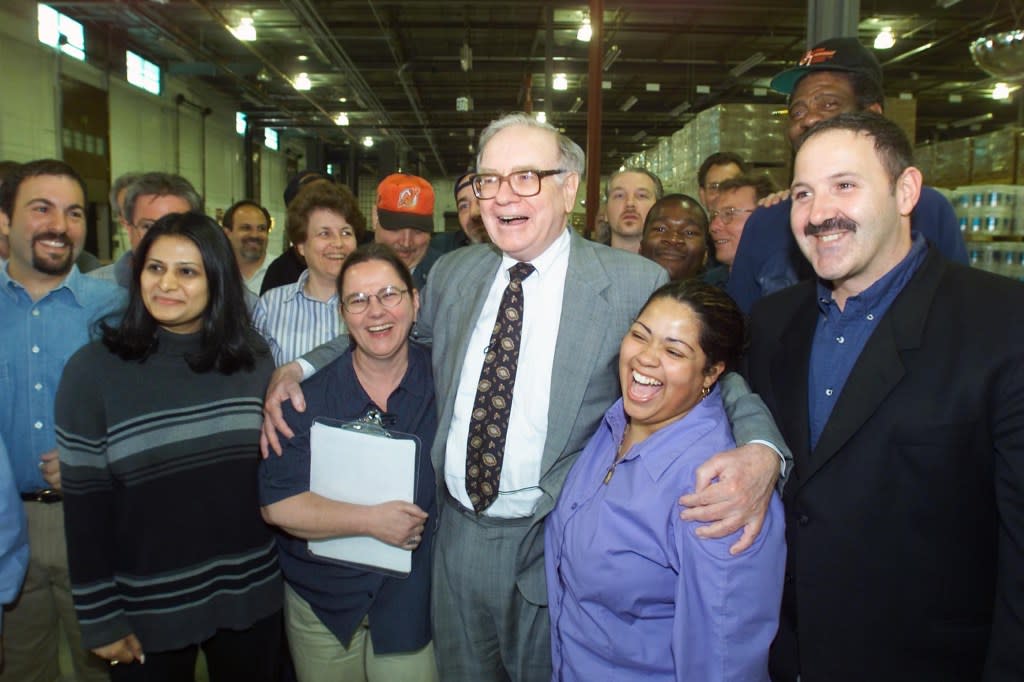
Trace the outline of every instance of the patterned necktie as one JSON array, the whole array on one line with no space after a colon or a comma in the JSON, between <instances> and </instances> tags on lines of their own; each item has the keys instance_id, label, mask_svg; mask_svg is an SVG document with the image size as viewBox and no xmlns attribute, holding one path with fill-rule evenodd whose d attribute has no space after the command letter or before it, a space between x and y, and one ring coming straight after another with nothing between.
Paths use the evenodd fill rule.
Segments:
<instances>
[{"instance_id":1,"label":"patterned necktie","mask_svg":"<svg viewBox=\"0 0 1024 682\"><path fill-rule=\"evenodd\" d=\"M522 326L523 304L522 281L535 271L534 265L520 262L508 269L510 280L503 294L481 372L469 429L466 468L466 490L476 512L481 512L490 506L497 497L511 404L516 377Z\"/></svg>"}]
</instances>

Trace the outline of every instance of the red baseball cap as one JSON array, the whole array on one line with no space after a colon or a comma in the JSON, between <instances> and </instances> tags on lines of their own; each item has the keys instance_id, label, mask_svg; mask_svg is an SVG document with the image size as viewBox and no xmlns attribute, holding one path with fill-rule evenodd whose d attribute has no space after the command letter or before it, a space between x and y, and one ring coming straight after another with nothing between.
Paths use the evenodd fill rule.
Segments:
<instances>
[{"instance_id":1,"label":"red baseball cap","mask_svg":"<svg viewBox=\"0 0 1024 682\"><path fill-rule=\"evenodd\" d=\"M429 182L418 176L398 173L387 176L378 186L376 205L379 224L383 229L396 230L411 228L430 233L434 232L434 222L433 215L435 199L434 192Z\"/></svg>"}]
</instances>

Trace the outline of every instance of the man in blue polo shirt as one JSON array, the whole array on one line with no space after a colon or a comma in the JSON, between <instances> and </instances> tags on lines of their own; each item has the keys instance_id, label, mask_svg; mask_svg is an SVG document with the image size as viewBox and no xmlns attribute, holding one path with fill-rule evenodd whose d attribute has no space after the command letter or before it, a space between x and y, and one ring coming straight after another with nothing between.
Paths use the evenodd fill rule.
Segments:
<instances>
[{"instance_id":1,"label":"man in blue polo shirt","mask_svg":"<svg viewBox=\"0 0 1024 682\"><path fill-rule=\"evenodd\" d=\"M10 239L10 258L0 273L0 374L5 379L6 398L0 405L0 438L7 445L14 479L28 520L30 559L24 583L12 606L5 613L3 682L48 681L58 678L58 640L61 629L67 634L77 681L107 680L107 664L82 648L71 598L65 545L63 509L53 418L55 392L66 360L98 332L98 323L124 307L124 291L116 283L82 275L73 263L83 246L86 230L85 185L75 170L59 160L40 160L21 165L0 187L1 232Z\"/></svg>"},{"instance_id":2,"label":"man in blue polo shirt","mask_svg":"<svg viewBox=\"0 0 1024 682\"><path fill-rule=\"evenodd\" d=\"M779 74L770 82L773 89L789 96L789 139L794 146L802 134L814 124L843 113L866 111L882 114L884 103L882 69L874 55L855 38L831 38L818 44L805 54L797 66ZM791 200L787 199L773 206L759 208L748 219L728 280L727 290L744 312L749 313L754 303L763 296L811 277L814 273L798 248L790 231ZM948 259L966 264L968 257L955 215L949 202L935 190L925 186L911 216L912 225Z\"/></svg>"}]
</instances>

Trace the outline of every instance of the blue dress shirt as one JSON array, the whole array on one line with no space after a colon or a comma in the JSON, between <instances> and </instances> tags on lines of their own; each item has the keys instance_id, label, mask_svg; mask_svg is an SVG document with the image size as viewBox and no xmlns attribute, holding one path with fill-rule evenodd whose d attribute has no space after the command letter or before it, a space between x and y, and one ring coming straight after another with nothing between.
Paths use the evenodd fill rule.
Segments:
<instances>
[{"instance_id":1,"label":"blue dress shirt","mask_svg":"<svg viewBox=\"0 0 1024 682\"><path fill-rule=\"evenodd\" d=\"M812 344L808 381L809 424L811 449L815 447L848 378L863 349L887 310L924 261L928 248L924 237L914 232L910 251L900 263L860 294L848 298L842 311L832 297L832 288L820 280L817 286L817 297L820 313Z\"/></svg>"},{"instance_id":2,"label":"blue dress shirt","mask_svg":"<svg viewBox=\"0 0 1024 682\"><path fill-rule=\"evenodd\" d=\"M726 538L702 540L695 535L698 523L679 520L678 495L693 490L696 469L714 453L735 448L718 387L683 418L665 427L631 448L607 478L627 423L621 399L612 406L570 472L545 529L545 560L551 628L553 680L669 680L693 682L767 682L768 651L777 630L785 564L784 519L780 498L774 493L763 526L753 546L736 557L728 554L740 531Z\"/></svg>"},{"instance_id":3,"label":"blue dress shirt","mask_svg":"<svg viewBox=\"0 0 1024 682\"><path fill-rule=\"evenodd\" d=\"M7 391L6 399L0 406L0 437L7 443L15 482L20 492L30 492L47 487L39 469L40 456L56 447L53 410L56 391L65 364L70 356L87 342L99 336L99 321L115 323L125 304L125 290L111 282L81 274L75 265L62 283L37 301L33 301L22 285L11 279L6 264L0 272L0 376Z\"/></svg>"}]
</instances>

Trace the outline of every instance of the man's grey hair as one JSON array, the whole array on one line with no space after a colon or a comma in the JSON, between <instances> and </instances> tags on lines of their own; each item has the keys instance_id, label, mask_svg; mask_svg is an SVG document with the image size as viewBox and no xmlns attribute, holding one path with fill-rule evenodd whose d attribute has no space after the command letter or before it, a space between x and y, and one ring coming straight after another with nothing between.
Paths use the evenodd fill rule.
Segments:
<instances>
[{"instance_id":1,"label":"man's grey hair","mask_svg":"<svg viewBox=\"0 0 1024 682\"><path fill-rule=\"evenodd\" d=\"M509 127L518 126L539 129L552 133L556 138L559 151L559 165L563 170L583 176L585 161L585 155L581 147L549 123L539 121L531 115L524 112L516 112L501 117L491 122L481 134L478 147L477 170L479 171L483 153L487 145L496 134Z\"/></svg>"},{"instance_id":2,"label":"man's grey hair","mask_svg":"<svg viewBox=\"0 0 1024 682\"><path fill-rule=\"evenodd\" d=\"M609 190L615 179L620 175L627 173L636 173L644 175L651 179L655 189L655 199L661 199L664 195L664 189L663 184L659 177L647 168L639 167L627 167L613 173L609 178L606 184L604 195L606 201L609 194Z\"/></svg>"},{"instance_id":3,"label":"man's grey hair","mask_svg":"<svg viewBox=\"0 0 1024 682\"><path fill-rule=\"evenodd\" d=\"M148 195L165 196L176 196L185 200L189 205L190 211L203 212L203 201L190 182L180 175L160 172L151 172L140 175L134 182L130 184L125 197L125 219L128 224L134 225L135 205L139 197Z\"/></svg>"},{"instance_id":4,"label":"man's grey hair","mask_svg":"<svg viewBox=\"0 0 1024 682\"><path fill-rule=\"evenodd\" d=\"M132 172L123 174L113 181L108 197L109 203L111 210L111 217L116 220L122 215L122 207L118 205L117 196L119 193L141 177L139 173Z\"/></svg>"}]
</instances>

